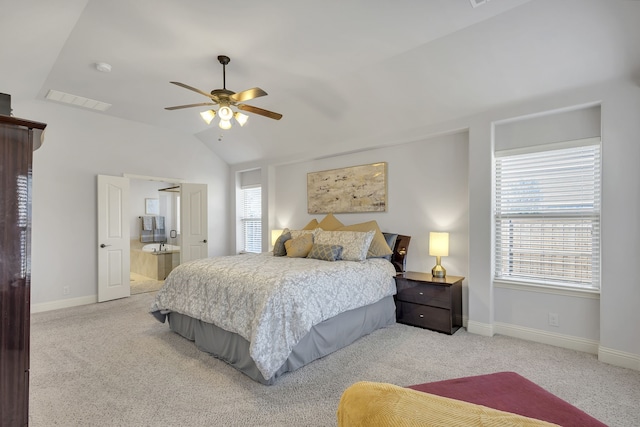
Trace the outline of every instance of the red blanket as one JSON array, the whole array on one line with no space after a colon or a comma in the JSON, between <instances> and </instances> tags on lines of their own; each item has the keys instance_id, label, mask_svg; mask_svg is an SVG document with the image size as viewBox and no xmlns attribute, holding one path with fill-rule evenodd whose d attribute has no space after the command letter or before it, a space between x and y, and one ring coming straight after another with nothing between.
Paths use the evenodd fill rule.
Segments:
<instances>
[{"instance_id":1,"label":"red blanket","mask_svg":"<svg viewBox=\"0 0 640 427\"><path fill-rule=\"evenodd\" d=\"M606 425L565 401L550 393L534 383L514 372L500 372L492 374L461 378L409 386L408 388L424 392L477 404L553 423L566 427L574 426L585 427L595 426L601 427Z\"/></svg>"}]
</instances>

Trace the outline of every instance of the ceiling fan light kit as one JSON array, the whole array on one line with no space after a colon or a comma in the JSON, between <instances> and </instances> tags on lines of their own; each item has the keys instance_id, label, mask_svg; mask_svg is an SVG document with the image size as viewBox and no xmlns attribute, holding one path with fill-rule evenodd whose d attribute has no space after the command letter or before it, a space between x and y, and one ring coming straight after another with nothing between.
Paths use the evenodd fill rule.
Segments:
<instances>
[{"instance_id":1,"label":"ceiling fan light kit","mask_svg":"<svg viewBox=\"0 0 640 427\"><path fill-rule=\"evenodd\" d=\"M210 124L212 120L213 120L216 114L217 113L213 110L208 110L200 113L201 116L204 121L208 124Z\"/></svg>"},{"instance_id":2,"label":"ceiling fan light kit","mask_svg":"<svg viewBox=\"0 0 640 427\"><path fill-rule=\"evenodd\" d=\"M226 89L226 65L230 62L230 58L221 54L218 58L223 67L223 89L213 89L209 94L197 88L178 82L169 82L189 90L196 92L209 98L212 102L183 105L164 108L167 110L172 110L204 106L216 105L220 106L217 112L212 109L207 110L200 113L201 117L209 125L216 115L220 118L218 125L220 128L226 130L231 128L231 118L235 119L237 123L243 126L248 120L248 116L232 109L231 107L236 107L237 109L260 115L276 120L282 119L282 114L277 113L241 103L258 97L268 95L265 91L257 87L237 93Z\"/></svg>"},{"instance_id":3,"label":"ceiling fan light kit","mask_svg":"<svg viewBox=\"0 0 640 427\"><path fill-rule=\"evenodd\" d=\"M221 120L228 121L232 118L233 114L233 112L229 106L221 106L218 111L218 116L219 116Z\"/></svg>"},{"instance_id":4,"label":"ceiling fan light kit","mask_svg":"<svg viewBox=\"0 0 640 427\"><path fill-rule=\"evenodd\" d=\"M247 122L249 117L246 115L239 112L235 112L234 115L235 120L242 126Z\"/></svg>"}]
</instances>

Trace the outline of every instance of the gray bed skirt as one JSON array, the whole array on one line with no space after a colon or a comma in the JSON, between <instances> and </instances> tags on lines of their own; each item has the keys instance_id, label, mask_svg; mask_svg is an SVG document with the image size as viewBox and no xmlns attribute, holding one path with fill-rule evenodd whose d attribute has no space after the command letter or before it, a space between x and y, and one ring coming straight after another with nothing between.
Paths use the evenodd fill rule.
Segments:
<instances>
[{"instance_id":1,"label":"gray bed skirt","mask_svg":"<svg viewBox=\"0 0 640 427\"><path fill-rule=\"evenodd\" d=\"M170 329L195 343L198 348L228 363L254 380L270 386L284 373L293 371L315 360L353 343L359 338L381 328L394 324L396 320L394 297L389 296L373 304L345 312L315 325L311 330L293 349L289 357L277 372L270 379L265 379L249 355L249 342L242 337L213 325L176 312L168 313Z\"/></svg>"}]
</instances>

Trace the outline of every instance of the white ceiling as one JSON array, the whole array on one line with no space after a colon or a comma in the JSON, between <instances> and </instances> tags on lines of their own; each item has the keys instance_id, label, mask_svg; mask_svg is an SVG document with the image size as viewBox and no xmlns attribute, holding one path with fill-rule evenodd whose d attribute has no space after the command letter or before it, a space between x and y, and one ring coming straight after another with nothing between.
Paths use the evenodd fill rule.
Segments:
<instances>
[{"instance_id":1,"label":"white ceiling","mask_svg":"<svg viewBox=\"0 0 640 427\"><path fill-rule=\"evenodd\" d=\"M235 2L214 0L40 0L18 1L0 0L0 92L11 93L14 106L22 100L43 99L50 88L112 104L106 112L95 112L192 134L230 164L308 152L320 145L342 147L373 136L433 124L514 102L616 78L637 76L640 69L640 0L493 0L473 9L469 0L440 0L352 1L248 0ZM208 101L205 97L168 83L175 80L208 91L222 87L222 67L215 58L222 53L232 58L226 70L226 87L237 92L258 86L270 94L246 103L284 114L280 122L251 114L248 125L222 132L215 124L205 125L198 113L206 108L166 111L163 107ZM101 73L94 68L97 61L112 64L112 73Z\"/></svg>"}]
</instances>

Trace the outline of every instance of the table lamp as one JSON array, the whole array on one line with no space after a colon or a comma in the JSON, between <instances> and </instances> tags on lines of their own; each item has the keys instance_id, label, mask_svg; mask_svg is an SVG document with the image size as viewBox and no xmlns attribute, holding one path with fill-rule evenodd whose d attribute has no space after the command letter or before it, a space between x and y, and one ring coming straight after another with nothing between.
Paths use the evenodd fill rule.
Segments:
<instances>
[{"instance_id":1,"label":"table lamp","mask_svg":"<svg viewBox=\"0 0 640 427\"><path fill-rule=\"evenodd\" d=\"M271 245L272 247L283 232L283 230L281 229L273 229L271 232Z\"/></svg>"},{"instance_id":2,"label":"table lamp","mask_svg":"<svg viewBox=\"0 0 640 427\"><path fill-rule=\"evenodd\" d=\"M432 276L438 278L444 278L446 275L446 269L441 264L441 256L448 256L449 248L449 233L445 232L430 232L429 247L429 256L436 256L436 264L432 270Z\"/></svg>"}]
</instances>

